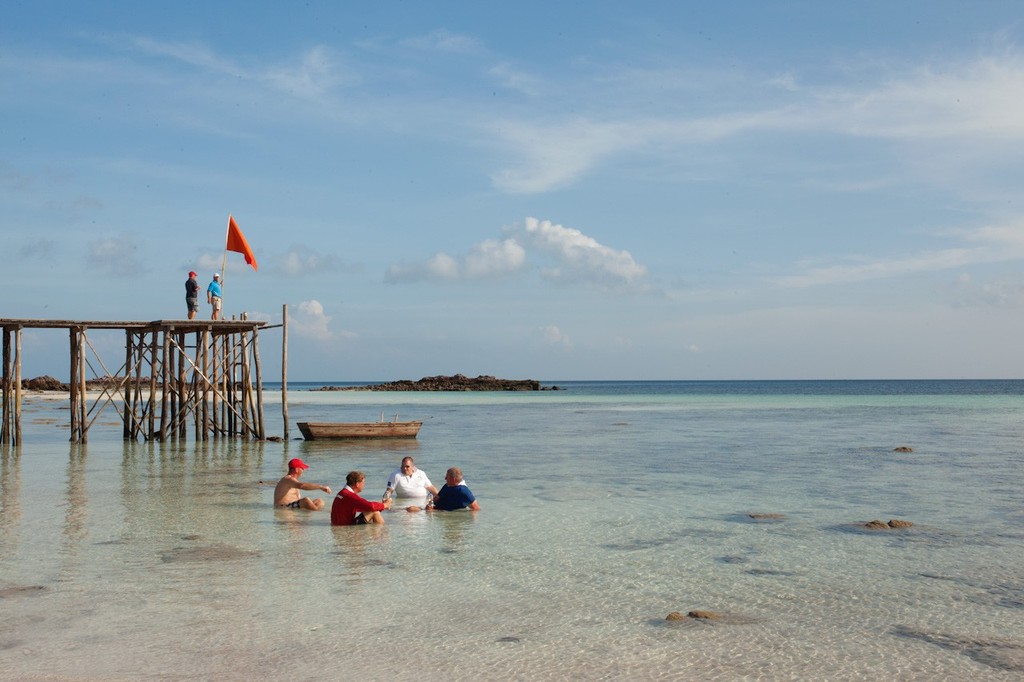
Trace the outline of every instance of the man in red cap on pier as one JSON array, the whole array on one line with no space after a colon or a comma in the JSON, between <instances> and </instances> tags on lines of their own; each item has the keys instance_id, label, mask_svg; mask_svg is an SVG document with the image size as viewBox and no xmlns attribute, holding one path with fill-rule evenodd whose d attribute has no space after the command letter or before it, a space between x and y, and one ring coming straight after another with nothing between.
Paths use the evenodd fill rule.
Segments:
<instances>
[{"instance_id":1,"label":"man in red cap on pier","mask_svg":"<svg viewBox=\"0 0 1024 682\"><path fill-rule=\"evenodd\" d=\"M293 458L288 462L289 472L276 485L274 496L274 506L296 509L303 509L313 511L318 511L324 508L324 500L317 498L315 499L301 496L299 490L320 490L329 495L333 492L329 487L318 484L303 482L299 480L303 473L309 467L300 458Z\"/></svg>"},{"instance_id":2,"label":"man in red cap on pier","mask_svg":"<svg viewBox=\"0 0 1024 682\"><path fill-rule=\"evenodd\" d=\"M199 285L196 279L197 273L191 270L185 284L188 320L193 320L199 309L198 298Z\"/></svg>"}]
</instances>

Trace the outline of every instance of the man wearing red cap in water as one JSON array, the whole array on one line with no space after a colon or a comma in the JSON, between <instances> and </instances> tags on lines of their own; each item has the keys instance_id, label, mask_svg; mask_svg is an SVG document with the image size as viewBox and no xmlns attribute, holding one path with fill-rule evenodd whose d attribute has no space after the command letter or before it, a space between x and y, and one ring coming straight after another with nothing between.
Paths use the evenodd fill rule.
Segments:
<instances>
[{"instance_id":1,"label":"man wearing red cap in water","mask_svg":"<svg viewBox=\"0 0 1024 682\"><path fill-rule=\"evenodd\" d=\"M293 458L288 462L289 472L276 485L274 496L274 506L296 509L304 509L312 511L322 510L324 504L324 500L304 497L300 495L299 490L320 490L329 495L333 492L329 487L318 484L303 482L299 480L302 474L309 467L301 459Z\"/></svg>"}]
</instances>

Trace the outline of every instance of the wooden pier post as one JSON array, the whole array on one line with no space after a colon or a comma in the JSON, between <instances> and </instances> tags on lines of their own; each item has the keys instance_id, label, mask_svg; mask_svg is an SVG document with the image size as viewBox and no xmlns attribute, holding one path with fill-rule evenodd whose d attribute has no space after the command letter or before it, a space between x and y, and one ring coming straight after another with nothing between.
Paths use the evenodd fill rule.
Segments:
<instances>
[{"instance_id":1,"label":"wooden pier post","mask_svg":"<svg viewBox=\"0 0 1024 682\"><path fill-rule=\"evenodd\" d=\"M288 309L287 304L283 304L282 309L282 360L281 365L282 369L281 390L282 411L283 425L283 438L286 442L289 437L289 421L287 399L287 372L288 350Z\"/></svg>"},{"instance_id":2,"label":"wooden pier post","mask_svg":"<svg viewBox=\"0 0 1024 682\"><path fill-rule=\"evenodd\" d=\"M71 435L70 440L73 442L77 442L81 434L79 430L78 415L77 405L79 388L77 383L79 355L76 341L77 341L76 329L72 326L69 330L69 402Z\"/></svg>"},{"instance_id":3,"label":"wooden pier post","mask_svg":"<svg viewBox=\"0 0 1024 682\"><path fill-rule=\"evenodd\" d=\"M2 381L2 425L0 425L0 444L11 444L13 411L12 398L11 332L9 328L5 326L2 333L3 344L2 353L3 376Z\"/></svg>"},{"instance_id":4,"label":"wooden pier post","mask_svg":"<svg viewBox=\"0 0 1024 682\"><path fill-rule=\"evenodd\" d=\"M21 329L19 326L15 331L14 395L14 433L13 444L20 445L22 441L21 426L22 402L22 356Z\"/></svg>"}]
</instances>

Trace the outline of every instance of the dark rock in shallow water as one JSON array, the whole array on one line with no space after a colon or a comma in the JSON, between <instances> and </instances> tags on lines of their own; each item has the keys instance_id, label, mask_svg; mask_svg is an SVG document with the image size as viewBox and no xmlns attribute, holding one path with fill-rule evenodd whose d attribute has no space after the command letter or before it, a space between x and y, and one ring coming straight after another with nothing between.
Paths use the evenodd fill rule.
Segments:
<instances>
[{"instance_id":1,"label":"dark rock in shallow water","mask_svg":"<svg viewBox=\"0 0 1024 682\"><path fill-rule=\"evenodd\" d=\"M492 376L482 375L475 378L470 378L460 374L452 376L441 376L425 377L417 381L403 380L375 385L340 387L326 386L313 390L326 391L535 391L542 390L540 382L532 379L520 380L499 379ZM556 386L545 390L559 390Z\"/></svg>"},{"instance_id":2,"label":"dark rock in shallow water","mask_svg":"<svg viewBox=\"0 0 1024 682\"><path fill-rule=\"evenodd\" d=\"M687 612L687 617L695 619L708 620L717 620L720 616L714 612L703 610L695 610Z\"/></svg>"},{"instance_id":3,"label":"dark rock in shallow water","mask_svg":"<svg viewBox=\"0 0 1024 682\"><path fill-rule=\"evenodd\" d=\"M22 380L22 387L24 390L41 391L53 391L68 392L70 388L69 384L60 381L52 376L45 375L35 378ZM100 390L106 388L113 388L123 384L126 378L122 377L103 376L86 380L86 386L87 390Z\"/></svg>"},{"instance_id":4,"label":"dark rock in shallow water","mask_svg":"<svg viewBox=\"0 0 1024 682\"><path fill-rule=\"evenodd\" d=\"M0 599L24 596L33 596L41 594L48 589L44 586L38 585L28 585L24 586L14 586L0 589Z\"/></svg>"},{"instance_id":5,"label":"dark rock in shallow water","mask_svg":"<svg viewBox=\"0 0 1024 682\"><path fill-rule=\"evenodd\" d=\"M756 576L774 576L791 577L797 575L795 572L774 569L756 568L751 568L746 571L746 573Z\"/></svg>"},{"instance_id":6,"label":"dark rock in shallow water","mask_svg":"<svg viewBox=\"0 0 1024 682\"><path fill-rule=\"evenodd\" d=\"M892 519L887 523L876 519L864 524L864 527L874 530L884 530L908 528L914 526L913 522L904 520Z\"/></svg>"},{"instance_id":7,"label":"dark rock in shallow water","mask_svg":"<svg viewBox=\"0 0 1024 682\"><path fill-rule=\"evenodd\" d=\"M781 520L786 518L784 514L778 513L748 513L747 516L752 519L757 520Z\"/></svg>"},{"instance_id":8,"label":"dark rock in shallow water","mask_svg":"<svg viewBox=\"0 0 1024 682\"><path fill-rule=\"evenodd\" d=\"M984 637L925 631L903 626L896 626L892 632L898 636L923 641L941 648L961 654L979 663L994 669L1019 673L1024 672L1024 643L1006 638Z\"/></svg>"},{"instance_id":9,"label":"dark rock in shallow water","mask_svg":"<svg viewBox=\"0 0 1024 682\"><path fill-rule=\"evenodd\" d=\"M64 391L68 390L68 386L51 376L46 375L32 379L26 379L22 380L22 389L27 390L52 391Z\"/></svg>"},{"instance_id":10,"label":"dark rock in shallow water","mask_svg":"<svg viewBox=\"0 0 1024 682\"><path fill-rule=\"evenodd\" d=\"M675 610L668 614L662 622L672 622L674 627L677 624L681 626L702 624L711 625L744 625L760 622L759 618L739 614L716 612L705 610L692 610L684 614Z\"/></svg>"},{"instance_id":11,"label":"dark rock in shallow water","mask_svg":"<svg viewBox=\"0 0 1024 682\"><path fill-rule=\"evenodd\" d=\"M191 548L175 548L160 557L165 563L219 560L234 560L258 556L259 552L241 549L226 545L210 545Z\"/></svg>"},{"instance_id":12,"label":"dark rock in shallow water","mask_svg":"<svg viewBox=\"0 0 1024 682\"><path fill-rule=\"evenodd\" d=\"M908 453L913 452L913 448L908 446L901 446L894 448L893 452L904 453Z\"/></svg>"}]
</instances>

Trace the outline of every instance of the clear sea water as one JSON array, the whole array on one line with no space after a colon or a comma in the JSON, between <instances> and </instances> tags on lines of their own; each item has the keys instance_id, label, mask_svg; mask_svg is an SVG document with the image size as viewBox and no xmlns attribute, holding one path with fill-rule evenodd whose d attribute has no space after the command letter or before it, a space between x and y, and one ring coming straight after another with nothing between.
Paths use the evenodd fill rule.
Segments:
<instances>
[{"instance_id":1,"label":"clear sea water","mask_svg":"<svg viewBox=\"0 0 1024 682\"><path fill-rule=\"evenodd\" d=\"M316 392L289 385L290 440L283 442L124 443L113 408L106 407L84 446L69 445L67 402L30 396L23 411L24 446L0 450L0 679L25 680L247 679L513 680L1021 680L1024 674L1024 381L654 382L555 382L566 390L525 393ZM327 514L273 509L272 488L291 456L311 465L304 479L339 488L352 468L368 474L367 497L376 497L405 454L439 484L447 467L459 464L483 508L479 513L387 513L384 527L331 528ZM294 421L373 421L381 415L426 421L417 440L350 444L301 441ZM269 435L282 435L280 392L265 393ZM912 521L908 529L868 530L863 524L874 519ZM666 621L669 612L713 611L718 619Z\"/></svg>"}]
</instances>

